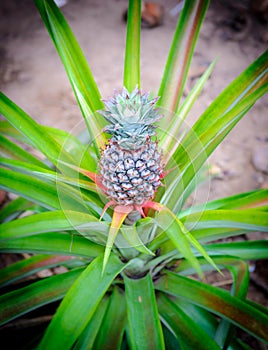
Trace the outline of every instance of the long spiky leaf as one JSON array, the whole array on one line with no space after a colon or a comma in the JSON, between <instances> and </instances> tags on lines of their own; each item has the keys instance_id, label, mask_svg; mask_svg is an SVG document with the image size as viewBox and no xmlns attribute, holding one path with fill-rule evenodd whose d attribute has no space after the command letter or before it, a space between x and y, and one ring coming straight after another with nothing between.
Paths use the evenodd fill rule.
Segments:
<instances>
[{"instance_id":1,"label":"long spiky leaf","mask_svg":"<svg viewBox=\"0 0 268 350\"><path fill-rule=\"evenodd\" d=\"M228 292L222 289L214 287L204 283L187 278L171 272L167 272L165 276L156 283L156 288L168 294L180 297L181 298L212 312L226 319L256 337L268 343L268 317L262 312L251 306L246 302L236 297L231 296Z\"/></svg>"},{"instance_id":2,"label":"long spiky leaf","mask_svg":"<svg viewBox=\"0 0 268 350\"><path fill-rule=\"evenodd\" d=\"M196 1L186 0L180 17L178 22L164 72L158 95L160 96L158 103L158 107L161 107L171 112L176 113L183 91L193 53L201 25L203 21L209 2L208 0L198 0ZM162 123L166 123L163 120Z\"/></svg>"},{"instance_id":3,"label":"long spiky leaf","mask_svg":"<svg viewBox=\"0 0 268 350\"><path fill-rule=\"evenodd\" d=\"M132 208L125 207L121 206L116 206L118 207L115 207L109 232L105 250L103 262L103 266L102 273L105 271L112 248L115 240L120 228L122 225L127 216L132 210Z\"/></svg>"},{"instance_id":4,"label":"long spiky leaf","mask_svg":"<svg viewBox=\"0 0 268 350\"><path fill-rule=\"evenodd\" d=\"M187 96L183 102L179 107L177 111L173 117L168 127L162 135L159 141L159 148L165 150L164 158L166 163L170 159L178 146L181 138L179 136L182 132L182 127L183 123L187 116L191 108L201 92L213 69L216 63L215 59L210 65L206 71L198 81L194 87Z\"/></svg>"},{"instance_id":5,"label":"long spiky leaf","mask_svg":"<svg viewBox=\"0 0 268 350\"><path fill-rule=\"evenodd\" d=\"M189 262L196 270L201 277L203 277L203 273L200 267L199 263L197 259L194 255L190 248L190 244L219 272L220 271L214 262L202 246L187 229L179 219L167 208L163 207L163 208L158 215L157 222L161 226L175 246L184 256Z\"/></svg>"},{"instance_id":6,"label":"long spiky leaf","mask_svg":"<svg viewBox=\"0 0 268 350\"><path fill-rule=\"evenodd\" d=\"M141 14L141 0L129 0L128 15L127 23L126 46L125 52L124 71L124 85L130 93L137 85L140 89L140 36Z\"/></svg>"},{"instance_id":7,"label":"long spiky leaf","mask_svg":"<svg viewBox=\"0 0 268 350\"><path fill-rule=\"evenodd\" d=\"M56 350L59 349L71 349L92 318L98 306L110 285L116 277L124 268L124 264L120 261L118 257L113 254L110 258L110 263L105 272L102 274L102 266L103 256L97 257L80 275L69 290L46 331L45 335L39 345L38 349ZM78 310L83 310L78 317L74 317L77 313Z\"/></svg>"},{"instance_id":8,"label":"long spiky leaf","mask_svg":"<svg viewBox=\"0 0 268 350\"><path fill-rule=\"evenodd\" d=\"M75 163L75 160L48 134L41 128L37 122L6 96L0 92L0 113L4 115L9 122L22 134L29 139L31 144L37 149L41 151L53 164L57 165L57 160L61 154L61 158L68 162Z\"/></svg>"},{"instance_id":9,"label":"long spiky leaf","mask_svg":"<svg viewBox=\"0 0 268 350\"><path fill-rule=\"evenodd\" d=\"M151 275L149 274L139 279L132 279L124 276L126 295L128 322L128 331L130 340L131 348L135 350L146 349L153 349L164 350L164 342L160 320L156 302L156 297L153 283Z\"/></svg>"},{"instance_id":10,"label":"long spiky leaf","mask_svg":"<svg viewBox=\"0 0 268 350\"><path fill-rule=\"evenodd\" d=\"M96 83L82 51L72 31L64 17L53 0L35 0L35 3L38 9L50 36L56 48L64 66L81 110L88 128L93 143L96 143L96 152L98 153L100 147L103 147L105 143L105 137L101 132L105 124L104 120L101 116L96 114L96 112L104 107L101 100L101 96Z\"/></svg>"}]
</instances>

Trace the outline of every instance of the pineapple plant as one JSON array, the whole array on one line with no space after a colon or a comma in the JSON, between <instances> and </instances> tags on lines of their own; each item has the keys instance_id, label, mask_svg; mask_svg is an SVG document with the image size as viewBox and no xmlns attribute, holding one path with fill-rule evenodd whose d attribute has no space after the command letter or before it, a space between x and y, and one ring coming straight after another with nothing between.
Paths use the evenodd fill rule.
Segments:
<instances>
[{"instance_id":1,"label":"pineapple plant","mask_svg":"<svg viewBox=\"0 0 268 350\"><path fill-rule=\"evenodd\" d=\"M140 36L141 0L129 0L123 88L107 101L103 100L83 54L65 18L52 0L34 0L64 65L85 121L88 134L87 142L64 131L39 124L4 94L0 93L0 112L7 120L0 120L1 135L1 188L18 196L4 207L1 213L0 251L4 253L28 253L27 257L3 269L0 274L1 287L0 310L1 336L11 344L19 325L24 324L23 340L13 348L42 349L216 349L248 349L248 343L235 333L238 328L262 342L268 343L267 309L247 298L249 283L249 260L268 259L268 248L266 240L229 242L223 239L255 231L268 232L267 202L268 189L257 190L187 207L187 199L202 177L203 167L208 157L259 98L268 91L268 51L262 54L216 98L190 129L182 132L179 142L176 138L189 111L202 90L214 66L213 62L185 99L181 98L194 49L209 2L205 0L186 0L178 22L157 97L152 97L142 91L140 79ZM229 273L233 284L228 291L205 282L206 273L216 269L221 274ZM39 279L36 272L59 266L65 268L65 273ZM53 317L36 317L36 311L56 303ZM40 158L26 151L22 144L35 148L45 156ZM169 111L168 122L163 111ZM38 321L38 327L32 328L34 321ZM25 286L24 278L31 277ZM25 340L26 330L31 336Z\"/></svg>"}]
</instances>

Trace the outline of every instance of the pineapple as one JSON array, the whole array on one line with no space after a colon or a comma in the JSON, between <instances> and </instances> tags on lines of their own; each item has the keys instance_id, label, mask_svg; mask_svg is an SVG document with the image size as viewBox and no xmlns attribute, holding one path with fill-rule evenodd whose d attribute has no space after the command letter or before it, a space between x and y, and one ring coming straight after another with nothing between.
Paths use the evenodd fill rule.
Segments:
<instances>
[{"instance_id":1,"label":"pineapple","mask_svg":"<svg viewBox=\"0 0 268 350\"><path fill-rule=\"evenodd\" d=\"M123 88L122 93L115 93L114 97L105 102L106 110L100 112L110 124L103 130L112 136L102 154L100 161L100 183L104 193L110 200L109 205L130 206L140 211L144 204L152 199L163 178L163 167L161 154L158 150L157 141L152 140L156 126L152 125L161 117L155 106L157 99L149 99L149 94L142 94L136 87L130 94L127 89Z\"/></svg>"}]
</instances>

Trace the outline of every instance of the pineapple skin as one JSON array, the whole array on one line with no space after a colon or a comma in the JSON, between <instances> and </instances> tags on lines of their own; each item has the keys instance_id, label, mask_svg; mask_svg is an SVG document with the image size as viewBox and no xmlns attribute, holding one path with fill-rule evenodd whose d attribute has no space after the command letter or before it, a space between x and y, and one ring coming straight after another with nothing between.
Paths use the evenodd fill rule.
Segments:
<instances>
[{"instance_id":1,"label":"pineapple skin","mask_svg":"<svg viewBox=\"0 0 268 350\"><path fill-rule=\"evenodd\" d=\"M157 188L161 185L161 181L163 174L162 156L157 148L157 142L152 141L149 136L145 143L140 147L136 149L126 149L121 147L119 143L111 139L102 154L100 161L100 177L104 194L113 202L118 205L129 206L133 205L140 206L153 198Z\"/></svg>"}]
</instances>

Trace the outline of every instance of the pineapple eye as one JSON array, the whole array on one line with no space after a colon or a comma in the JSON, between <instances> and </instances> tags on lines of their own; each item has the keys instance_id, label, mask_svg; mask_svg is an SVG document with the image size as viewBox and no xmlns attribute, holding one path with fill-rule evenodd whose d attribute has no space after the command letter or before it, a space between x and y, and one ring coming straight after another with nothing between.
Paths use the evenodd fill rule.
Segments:
<instances>
[{"instance_id":1,"label":"pineapple eye","mask_svg":"<svg viewBox=\"0 0 268 350\"><path fill-rule=\"evenodd\" d=\"M132 189L133 186L129 183L122 183L121 186L123 190L128 190Z\"/></svg>"},{"instance_id":2,"label":"pineapple eye","mask_svg":"<svg viewBox=\"0 0 268 350\"><path fill-rule=\"evenodd\" d=\"M134 178L139 177L139 172L135 169L132 168L127 171L127 175L130 179Z\"/></svg>"},{"instance_id":3,"label":"pineapple eye","mask_svg":"<svg viewBox=\"0 0 268 350\"><path fill-rule=\"evenodd\" d=\"M119 185L115 184L114 183L113 188L116 192L118 192L122 191L121 187Z\"/></svg>"},{"instance_id":4,"label":"pineapple eye","mask_svg":"<svg viewBox=\"0 0 268 350\"><path fill-rule=\"evenodd\" d=\"M120 182L123 182L128 181L128 177L123 173L118 173L118 175L117 175Z\"/></svg>"},{"instance_id":5,"label":"pineapple eye","mask_svg":"<svg viewBox=\"0 0 268 350\"><path fill-rule=\"evenodd\" d=\"M113 163L109 163L108 168L110 172L113 172L114 170L114 164Z\"/></svg>"},{"instance_id":6,"label":"pineapple eye","mask_svg":"<svg viewBox=\"0 0 268 350\"><path fill-rule=\"evenodd\" d=\"M110 178L109 173L105 172L103 174L103 178L106 180L110 180Z\"/></svg>"},{"instance_id":7,"label":"pineapple eye","mask_svg":"<svg viewBox=\"0 0 268 350\"><path fill-rule=\"evenodd\" d=\"M136 186L140 185L143 181L141 178L133 178L131 181L134 186Z\"/></svg>"},{"instance_id":8,"label":"pineapple eye","mask_svg":"<svg viewBox=\"0 0 268 350\"><path fill-rule=\"evenodd\" d=\"M147 190L149 192L153 191L153 186L151 184L147 183L144 185L144 189L147 193Z\"/></svg>"},{"instance_id":9,"label":"pineapple eye","mask_svg":"<svg viewBox=\"0 0 268 350\"><path fill-rule=\"evenodd\" d=\"M156 164L155 160L151 159L147 161L147 168L151 168L152 167Z\"/></svg>"},{"instance_id":10,"label":"pineapple eye","mask_svg":"<svg viewBox=\"0 0 268 350\"><path fill-rule=\"evenodd\" d=\"M120 192L120 193L117 194L118 198L120 199L124 199L128 197L129 196L125 193Z\"/></svg>"},{"instance_id":11,"label":"pineapple eye","mask_svg":"<svg viewBox=\"0 0 268 350\"><path fill-rule=\"evenodd\" d=\"M111 196L112 197L116 197L117 196L115 192L112 190L107 190L107 194Z\"/></svg>"},{"instance_id":12,"label":"pineapple eye","mask_svg":"<svg viewBox=\"0 0 268 350\"><path fill-rule=\"evenodd\" d=\"M119 161L116 165L115 169L112 169L118 172L122 172L123 171L124 173L125 170L123 161Z\"/></svg>"},{"instance_id":13,"label":"pineapple eye","mask_svg":"<svg viewBox=\"0 0 268 350\"><path fill-rule=\"evenodd\" d=\"M133 197L132 198L138 195L138 191L136 190L132 190L134 189L130 190L127 192L129 197Z\"/></svg>"},{"instance_id":14,"label":"pineapple eye","mask_svg":"<svg viewBox=\"0 0 268 350\"><path fill-rule=\"evenodd\" d=\"M155 165L150 167L150 170L156 173L157 171L158 173L161 169L160 166L156 163Z\"/></svg>"},{"instance_id":15,"label":"pineapple eye","mask_svg":"<svg viewBox=\"0 0 268 350\"><path fill-rule=\"evenodd\" d=\"M101 164L101 167L105 168L109 167L109 163L110 165L109 161L105 160L106 159L101 159L100 166Z\"/></svg>"},{"instance_id":16,"label":"pineapple eye","mask_svg":"<svg viewBox=\"0 0 268 350\"><path fill-rule=\"evenodd\" d=\"M148 177L150 175L150 171L147 169L146 169L141 172L141 176L144 178Z\"/></svg>"},{"instance_id":17,"label":"pineapple eye","mask_svg":"<svg viewBox=\"0 0 268 350\"><path fill-rule=\"evenodd\" d=\"M118 183L119 179L118 178L115 174L111 173L113 174L110 174L110 180L114 183Z\"/></svg>"},{"instance_id":18,"label":"pineapple eye","mask_svg":"<svg viewBox=\"0 0 268 350\"><path fill-rule=\"evenodd\" d=\"M157 181L159 177L155 174L154 173L152 174L148 177L147 181L152 182L156 180L157 178Z\"/></svg>"},{"instance_id":19,"label":"pineapple eye","mask_svg":"<svg viewBox=\"0 0 268 350\"><path fill-rule=\"evenodd\" d=\"M133 159L129 158L125 159L124 163L125 167L125 170L129 170L129 169L134 167L135 164L134 163Z\"/></svg>"},{"instance_id":20,"label":"pineapple eye","mask_svg":"<svg viewBox=\"0 0 268 350\"><path fill-rule=\"evenodd\" d=\"M144 162L143 161L139 159L136 163L136 168L140 170L141 172L146 167Z\"/></svg>"},{"instance_id":21,"label":"pineapple eye","mask_svg":"<svg viewBox=\"0 0 268 350\"><path fill-rule=\"evenodd\" d=\"M116 162L118 161L119 157L117 153L111 153L111 159Z\"/></svg>"},{"instance_id":22,"label":"pineapple eye","mask_svg":"<svg viewBox=\"0 0 268 350\"><path fill-rule=\"evenodd\" d=\"M143 160L145 161L148 160L150 158L150 154L147 152L143 152L140 157L142 161Z\"/></svg>"},{"instance_id":23,"label":"pineapple eye","mask_svg":"<svg viewBox=\"0 0 268 350\"><path fill-rule=\"evenodd\" d=\"M119 204L126 205L132 205L133 203L133 199L125 199L119 202L122 202Z\"/></svg>"}]
</instances>

